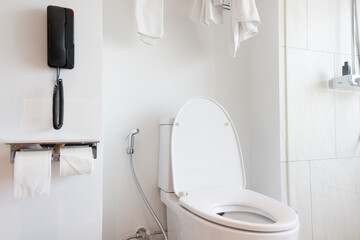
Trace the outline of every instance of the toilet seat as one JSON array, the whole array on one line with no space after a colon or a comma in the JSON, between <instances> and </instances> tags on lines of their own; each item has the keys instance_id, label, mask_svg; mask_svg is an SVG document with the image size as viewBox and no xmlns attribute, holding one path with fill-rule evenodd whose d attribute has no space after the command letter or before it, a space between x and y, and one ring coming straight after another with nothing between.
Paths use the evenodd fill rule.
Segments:
<instances>
[{"instance_id":1,"label":"toilet seat","mask_svg":"<svg viewBox=\"0 0 360 240\"><path fill-rule=\"evenodd\" d=\"M298 226L298 216L294 211L284 204L259 193L235 187L230 187L228 188L218 188L192 192L185 196L179 198L179 203L180 205L197 215L209 221L229 227L242 230L260 232L277 232L286 231ZM218 213L228 213L226 212L239 211L245 213L253 213L264 219L266 223L234 219L222 216Z\"/></svg>"},{"instance_id":2,"label":"toilet seat","mask_svg":"<svg viewBox=\"0 0 360 240\"><path fill-rule=\"evenodd\" d=\"M298 217L295 211L280 202L258 193L246 189L245 172L239 139L231 118L222 106L213 100L206 98L198 97L190 100L183 106L175 118L171 140L171 161L174 191L179 198L179 204L186 209L208 221L231 228L252 232L266 233L283 232L298 227Z\"/></svg>"}]
</instances>

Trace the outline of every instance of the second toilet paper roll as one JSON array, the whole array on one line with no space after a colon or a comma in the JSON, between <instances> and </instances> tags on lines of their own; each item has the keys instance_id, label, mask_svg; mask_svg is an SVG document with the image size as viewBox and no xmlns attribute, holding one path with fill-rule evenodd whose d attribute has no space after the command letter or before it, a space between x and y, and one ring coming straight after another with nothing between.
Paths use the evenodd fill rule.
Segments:
<instances>
[{"instance_id":1,"label":"second toilet paper roll","mask_svg":"<svg viewBox=\"0 0 360 240\"><path fill-rule=\"evenodd\" d=\"M60 176L86 175L90 175L92 173L93 167L93 161L92 148L90 147L63 147L62 149L61 147L60 158Z\"/></svg>"}]
</instances>

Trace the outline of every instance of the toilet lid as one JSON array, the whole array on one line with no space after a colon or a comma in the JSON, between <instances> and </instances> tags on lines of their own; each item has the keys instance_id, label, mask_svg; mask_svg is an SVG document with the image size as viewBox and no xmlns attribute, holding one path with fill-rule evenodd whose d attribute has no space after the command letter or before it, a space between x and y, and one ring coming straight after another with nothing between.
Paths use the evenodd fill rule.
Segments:
<instances>
[{"instance_id":1,"label":"toilet lid","mask_svg":"<svg viewBox=\"0 0 360 240\"><path fill-rule=\"evenodd\" d=\"M231 119L222 106L213 100L202 97L197 97L186 102L177 115L174 124L172 132L171 151L172 162L173 182L175 193L180 197L202 189L206 189L224 187L238 187L245 188L245 175L240 145L236 131Z\"/></svg>"}]
</instances>

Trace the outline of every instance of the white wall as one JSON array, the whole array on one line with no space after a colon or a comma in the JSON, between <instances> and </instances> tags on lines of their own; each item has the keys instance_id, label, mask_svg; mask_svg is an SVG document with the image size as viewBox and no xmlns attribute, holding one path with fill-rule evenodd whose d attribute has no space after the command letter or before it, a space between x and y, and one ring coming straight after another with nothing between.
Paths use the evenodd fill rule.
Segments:
<instances>
[{"instance_id":1,"label":"white wall","mask_svg":"<svg viewBox=\"0 0 360 240\"><path fill-rule=\"evenodd\" d=\"M299 240L316 240L359 239L360 205L359 189L360 153L359 147L360 125L359 93L334 92L328 89L327 82L330 78L341 75L341 67L344 61L350 61L351 43L350 0L286 0L286 41L282 50L283 62L286 67L287 119L288 162L282 162L283 173L287 171L289 186L289 204L299 212L301 227Z\"/></svg>"},{"instance_id":2,"label":"white wall","mask_svg":"<svg viewBox=\"0 0 360 240\"><path fill-rule=\"evenodd\" d=\"M250 175L249 116L249 94L248 59L250 52L247 47L250 41L243 44L236 59L229 56L228 49L229 26L200 26L190 21L189 17L193 1L165 1L165 39L159 41L157 46L148 46L141 43L136 34L133 0L120 1L112 0L103 0L104 32L104 130L105 134L104 159L104 239L121 239L130 234L134 233L137 227L142 226L155 230L157 227L139 197L129 171L125 137L132 128L138 127L141 131L135 138L135 167L140 182L150 202L164 224L164 208L160 200L157 185L158 149L159 134L158 119L162 117L175 116L180 107L191 97L202 95L216 99L228 110L238 130L246 162L246 171Z\"/></svg>"},{"instance_id":3,"label":"white wall","mask_svg":"<svg viewBox=\"0 0 360 240\"><path fill-rule=\"evenodd\" d=\"M13 200L13 168L9 159L10 149L4 143L8 141L29 140L52 140L102 138L102 8L101 1L51 1L29 0L27 1L1 1L0 6L0 27L1 31L0 58L0 174L0 227L1 239L13 240L22 239L36 240L63 239L101 239L102 227L102 159L101 146L99 155L95 163L95 170L91 176L80 176L59 178L59 163L53 163L52 168L51 196L17 200ZM75 9L75 70L62 70L61 75L64 80L65 92L65 116L63 128L59 131L52 130L52 93L55 80L55 69L50 69L47 65L46 20L46 5L59 5Z\"/></svg>"},{"instance_id":4,"label":"white wall","mask_svg":"<svg viewBox=\"0 0 360 240\"><path fill-rule=\"evenodd\" d=\"M251 52L249 56L250 66L251 91L250 96L250 122L251 130L250 134L251 148L251 188L254 190L279 200L281 199L281 195L280 144L280 119L279 70L279 39L278 0L264 1L256 1L262 22L260 31L257 37L252 40L249 44L249 48Z\"/></svg>"}]
</instances>

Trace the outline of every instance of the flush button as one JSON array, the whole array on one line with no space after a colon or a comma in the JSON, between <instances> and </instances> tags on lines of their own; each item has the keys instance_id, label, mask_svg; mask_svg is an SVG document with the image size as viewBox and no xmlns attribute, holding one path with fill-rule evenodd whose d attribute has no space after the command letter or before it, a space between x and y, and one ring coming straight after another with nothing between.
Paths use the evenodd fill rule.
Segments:
<instances>
[{"instance_id":1,"label":"flush button","mask_svg":"<svg viewBox=\"0 0 360 240\"><path fill-rule=\"evenodd\" d=\"M178 122L175 123L176 126L180 126L180 123Z\"/></svg>"},{"instance_id":2,"label":"flush button","mask_svg":"<svg viewBox=\"0 0 360 240\"><path fill-rule=\"evenodd\" d=\"M227 122L226 121L225 126L229 126L229 123Z\"/></svg>"}]
</instances>

